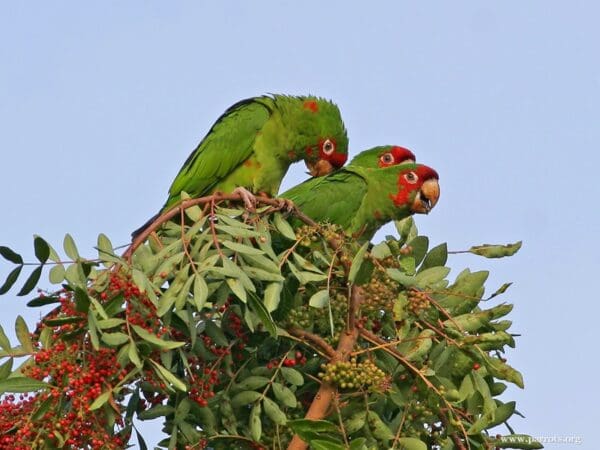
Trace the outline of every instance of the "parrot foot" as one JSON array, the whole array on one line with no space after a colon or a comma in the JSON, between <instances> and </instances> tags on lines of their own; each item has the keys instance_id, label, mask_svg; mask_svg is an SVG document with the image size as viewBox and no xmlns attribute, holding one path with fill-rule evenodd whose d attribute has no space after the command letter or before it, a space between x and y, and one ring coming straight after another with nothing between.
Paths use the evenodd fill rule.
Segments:
<instances>
[{"instance_id":1,"label":"parrot foot","mask_svg":"<svg viewBox=\"0 0 600 450\"><path fill-rule=\"evenodd\" d=\"M250 211L255 211L257 202L256 198L251 192L246 189L242 187L238 187L231 193L240 195L240 196L244 202L245 207Z\"/></svg>"},{"instance_id":2,"label":"parrot foot","mask_svg":"<svg viewBox=\"0 0 600 450\"><path fill-rule=\"evenodd\" d=\"M292 200L287 199L283 198L276 198L278 199L274 199L278 202L278 208L287 212L291 212L295 209L295 205Z\"/></svg>"}]
</instances>

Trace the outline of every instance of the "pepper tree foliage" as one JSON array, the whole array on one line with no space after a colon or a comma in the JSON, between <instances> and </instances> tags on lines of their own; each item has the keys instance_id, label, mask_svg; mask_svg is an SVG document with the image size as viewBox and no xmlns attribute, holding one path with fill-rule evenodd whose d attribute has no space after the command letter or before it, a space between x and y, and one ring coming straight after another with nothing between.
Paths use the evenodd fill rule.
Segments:
<instances>
[{"instance_id":1,"label":"pepper tree foliage","mask_svg":"<svg viewBox=\"0 0 600 450\"><path fill-rule=\"evenodd\" d=\"M162 227L143 244L136 243L121 257L106 236L98 236L97 259L83 258L69 234L64 239L65 260L41 237L34 238L35 255L40 261L17 295L28 295L38 284L43 268L49 267L49 280L60 288L41 292L27 306L55 306L30 332L21 316L15 322L19 344L13 347L0 327L0 449L62 448L71 449L147 447L133 420L160 420L167 437L158 445L172 449L405 449L409 450L446 449L542 448L527 435L516 435L507 422L516 413L515 402L498 399L509 383L524 387L521 374L505 362L504 349L515 345L506 316L513 309L511 304L486 302L507 290L508 283L488 298L483 298L487 272L464 270L450 282L446 243L429 249L428 237L418 235L412 218L397 223L399 234L376 245L359 245L332 225L316 224L296 210L288 212L277 201L261 198L256 212L247 212L233 196L188 200L154 223ZM15 266L0 290L3 295L17 282L24 264L22 257L7 247L0 247L0 254ZM489 257L508 256L519 250L517 245L472 247L471 252ZM504 422L507 435L489 431Z\"/></svg>"}]
</instances>

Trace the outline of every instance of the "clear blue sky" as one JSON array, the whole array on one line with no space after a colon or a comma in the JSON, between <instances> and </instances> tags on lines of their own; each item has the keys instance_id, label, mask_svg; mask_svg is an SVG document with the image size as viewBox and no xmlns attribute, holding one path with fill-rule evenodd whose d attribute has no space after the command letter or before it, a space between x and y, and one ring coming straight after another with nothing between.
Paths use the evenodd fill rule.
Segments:
<instances>
[{"instance_id":1,"label":"clear blue sky","mask_svg":"<svg viewBox=\"0 0 600 450\"><path fill-rule=\"evenodd\" d=\"M600 272L598 257L600 226L596 172L600 147L600 5L591 1L528 1L378 2L320 1L237 2L104 1L4 2L0 5L0 245L8 245L32 259L32 235L36 232L58 247L68 231L89 256L99 231L108 234L115 243L126 243L130 233L163 204L168 186L187 156L220 113L238 99L264 93L317 94L338 102L349 131L351 154L378 144L400 144L414 149L419 160L436 168L441 176L442 199L431 215L418 217L419 228L435 243L446 241L453 250L487 242L525 241L522 251L512 259L493 261L459 255L449 260L455 276L462 267L493 270L488 289L492 291L506 281L515 281L504 300L514 303L512 331L522 334L508 361L523 372L527 389L507 392L527 418L511 421L517 431L540 436L582 436L583 444L576 446L547 444L547 448L597 449L597 317L600 312L594 281ZM19 312L33 325L39 311L26 311L23 299L10 295L0 298L1 324L10 331ZM304 177L304 166L294 165L284 184L293 185ZM10 268L1 262L0 277ZM159 438L155 430L148 440L153 443Z\"/></svg>"}]
</instances>

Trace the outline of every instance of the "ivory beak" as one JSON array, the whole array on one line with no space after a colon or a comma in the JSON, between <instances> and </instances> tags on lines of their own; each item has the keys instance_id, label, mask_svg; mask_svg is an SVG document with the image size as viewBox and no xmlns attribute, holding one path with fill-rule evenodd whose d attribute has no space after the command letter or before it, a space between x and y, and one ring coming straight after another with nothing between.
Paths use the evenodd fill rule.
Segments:
<instances>
[{"instance_id":1,"label":"ivory beak","mask_svg":"<svg viewBox=\"0 0 600 450\"><path fill-rule=\"evenodd\" d=\"M432 178L424 182L421 188L417 193L412 205L411 209L413 213L428 214L438 202L440 194L440 187L437 179Z\"/></svg>"}]
</instances>

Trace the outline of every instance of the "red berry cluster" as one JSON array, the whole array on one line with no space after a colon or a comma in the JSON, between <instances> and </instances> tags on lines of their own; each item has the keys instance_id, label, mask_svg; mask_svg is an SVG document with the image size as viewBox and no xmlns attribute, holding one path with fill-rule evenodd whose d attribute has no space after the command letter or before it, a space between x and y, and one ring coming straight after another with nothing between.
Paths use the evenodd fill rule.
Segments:
<instances>
[{"instance_id":1,"label":"red berry cluster","mask_svg":"<svg viewBox=\"0 0 600 450\"><path fill-rule=\"evenodd\" d=\"M204 376L202 377L196 377L191 380L190 399L196 402L199 406L204 407L208 405L208 400L215 396L214 388L218 383L218 374L217 370L212 369L206 366L202 371L198 372Z\"/></svg>"},{"instance_id":2,"label":"red berry cluster","mask_svg":"<svg viewBox=\"0 0 600 450\"><path fill-rule=\"evenodd\" d=\"M285 367L289 367L300 366L306 364L307 359L301 351L296 351L294 357L290 357L288 354L283 360L282 365ZM267 369L271 369L277 367L282 360L273 359L266 364Z\"/></svg>"},{"instance_id":3,"label":"red berry cluster","mask_svg":"<svg viewBox=\"0 0 600 450\"><path fill-rule=\"evenodd\" d=\"M28 377L48 382L50 388L31 395L6 396L0 404L0 449L22 450L34 448L53 448L63 443L65 448L95 448L116 449L123 448L126 441L123 436L115 435L115 429L102 409L90 411L90 406L102 392L106 391L123 379L127 372L116 362L116 353L113 349L102 348L94 352L83 338L68 344L59 339L51 347L40 350L33 356L33 364L23 367L23 374ZM123 420L117 414L116 426L123 427ZM112 407L118 409L117 402L111 402Z\"/></svg>"}]
</instances>

